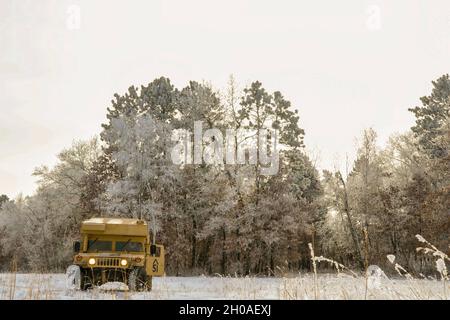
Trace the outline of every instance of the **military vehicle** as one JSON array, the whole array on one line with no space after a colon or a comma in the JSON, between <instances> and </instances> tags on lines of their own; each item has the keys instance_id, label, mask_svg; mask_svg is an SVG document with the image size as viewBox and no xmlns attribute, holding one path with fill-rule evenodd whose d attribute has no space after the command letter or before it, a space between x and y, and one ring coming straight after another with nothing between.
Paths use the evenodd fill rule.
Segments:
<instances>
[{"instance_id":1,"label":"military vehicle","mask_svg":"<svg viewBox=\"0 0 450 320\"><path fill-rule=\"evenodd\" d=\"M66 272L68 284L71 288L85 290L95 286L100 286L108 282L121 282L126 284L131 291L149 291L152 287L152 277L164 275L164 246L152 243L150 239L147 222L137 219L107 218L93 218L82 222L81 227L81 241L74 242L73 249L74 253L73 264L67 268Z\"/></svg>"}]
</instances>

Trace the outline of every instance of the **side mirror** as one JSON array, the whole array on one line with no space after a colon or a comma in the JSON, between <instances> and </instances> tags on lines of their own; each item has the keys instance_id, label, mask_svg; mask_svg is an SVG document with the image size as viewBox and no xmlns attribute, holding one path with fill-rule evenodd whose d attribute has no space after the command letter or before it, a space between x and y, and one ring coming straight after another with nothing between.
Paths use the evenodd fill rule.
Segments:
<instances>
[{"instance_id":1,"label":"side mirror","mask_svg":"<svg viewBox=\"0 0 450 320\"><path fill-rule=\"evenodd\" d=\"M81 245L80 241L75 241L73 244L73 252L76 253L80 252Z\"/></svg>"},{"instance_id":2,"label":"side mirror","mask_svg":"<svg viewBox=\"0 0 450 320\"><path fill-rule=\"evenodd\" d=\"M157 246L153 244L151 245L150 246L150 253L151 255L155 255L157 251Z\"/></svg>"}]
</instances>

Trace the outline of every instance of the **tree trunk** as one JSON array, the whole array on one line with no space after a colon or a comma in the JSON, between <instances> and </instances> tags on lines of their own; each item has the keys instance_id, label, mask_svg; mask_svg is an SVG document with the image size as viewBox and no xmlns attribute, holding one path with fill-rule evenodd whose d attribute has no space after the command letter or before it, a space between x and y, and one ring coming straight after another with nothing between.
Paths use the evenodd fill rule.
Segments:
<instances>
[{"instance_id":1,"label":"tree trunk","mask_svg":"<svg viewBox=\"0 0 450 320\"><path fill-rule=\"evenodd\" d=\"M351 219L349 206L348 201L348 196L345 181L344 181L340 172L338 172L338 177L340 181L343 186L344 192L344 209L349 227L349 228L354 245L355 249L355 254L359 264L361 268L364 268L364 261L361 250L358 238L352 222Z\"/></svg>"},{"instance_id":2,"label":"tree trunk","mask_svg":"<svg viewBox=\"0 0 450 320\"><path fill-rule=\"evenodd\" d=\"M225 275L226 273L227 255L226 252L226 231L224 226L222 229L222 256L221 267L221 271L222 275Z\"/></svg>"},{"instance_id":3,"label":"tree trunk","mask_svg":"<svg viewBox=\"0 0 450 320\"><path fill-rule=\"evenodd\" d=\"M196 229L197 229L195 217L192 217L192 227L193 225L191 241L192 248L192 252L191 267L193 270L196 266Z\"/></svg>"}]
</instances>

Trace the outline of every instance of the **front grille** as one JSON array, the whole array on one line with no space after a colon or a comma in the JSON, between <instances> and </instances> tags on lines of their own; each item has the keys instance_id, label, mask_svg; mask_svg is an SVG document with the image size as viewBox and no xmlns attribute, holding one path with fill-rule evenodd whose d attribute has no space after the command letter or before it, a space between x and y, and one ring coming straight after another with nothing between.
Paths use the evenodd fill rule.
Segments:
<instances>
[{"instance_id":1,"label":"front grille","mask_svg":"<svg viewBox=\"0 0 450 320\"><path fill-rule=\"evenodd\" d=\"M96 265L100 267L119 267L120 265L120 259L118 258L98 258L97 261Z\"/></svg>"}]
</instances>

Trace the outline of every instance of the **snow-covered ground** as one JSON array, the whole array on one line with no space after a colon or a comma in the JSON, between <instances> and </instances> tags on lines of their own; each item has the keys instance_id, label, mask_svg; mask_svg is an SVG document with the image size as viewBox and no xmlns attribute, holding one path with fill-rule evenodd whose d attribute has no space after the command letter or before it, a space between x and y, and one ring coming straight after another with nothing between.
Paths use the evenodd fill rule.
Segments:
<instances>
[{"instance_id":1,"label":"snow-covered ground","mask_svg":"<svg viewBox=\"0 0 450 320\"><path fill-rule=\"evenodd\" d=\"M357 278L342 274L319 274L315 286L313 274L306 274L288 278L224 277L169 277L153 278L153 292L128 292L126 286L114 283L83 292L66 289L65 274L0 274L0 299L316 299L364 299L366 294L366 278ZM450 284L437 280L414 280L398 279L394 280L383 278L368 278L367 293L367 299L450 299Z\"/></svg>"}]
</instances>

